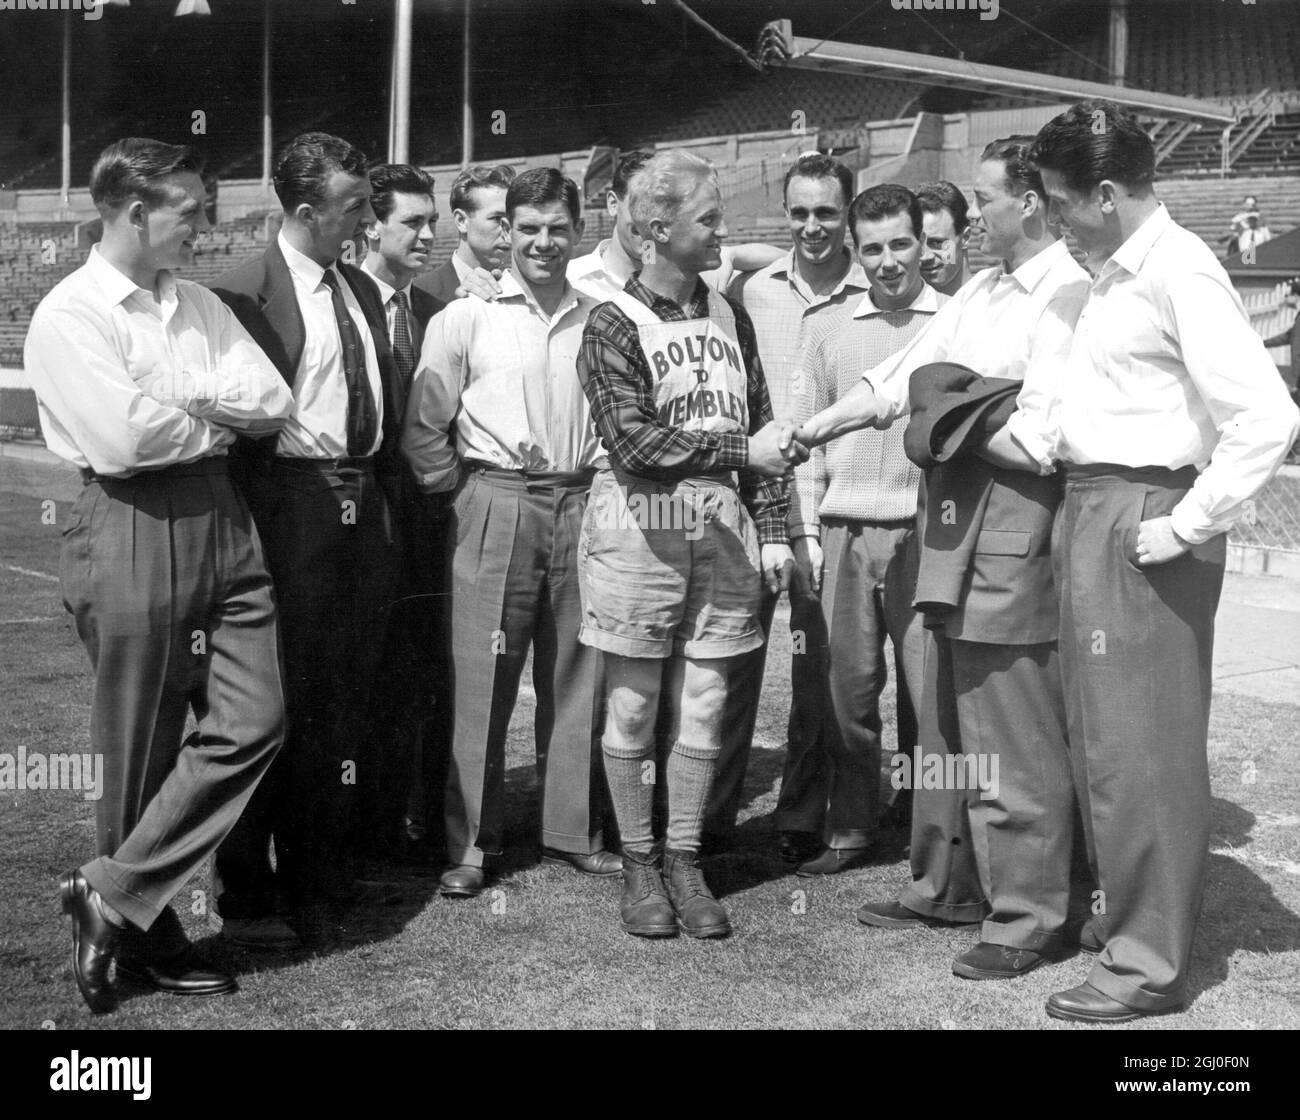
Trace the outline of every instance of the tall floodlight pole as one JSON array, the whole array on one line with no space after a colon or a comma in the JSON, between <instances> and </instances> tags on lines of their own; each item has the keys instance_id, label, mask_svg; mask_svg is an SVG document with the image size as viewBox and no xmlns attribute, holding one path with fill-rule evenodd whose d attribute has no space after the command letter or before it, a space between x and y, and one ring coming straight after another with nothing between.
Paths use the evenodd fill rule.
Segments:
<instances>
[{"instance_id":1,"label":"tall floodlight pole","mask_svg":"<svg viewBox=\"0 0 1300 1120\"><path fill-rule=\"evenodd\" d=\"M464 0L463 37L462 118L462 167L468 167L473 159L473 123L471 103L471 12L472 0Z\"/></svg>"},{"instance_id":2,"label":"tall floodlight pole","mask_svg":"<svg viewBox=\"0 0 1300 1120\"><path fill-rule=\"evenodd\" d=\"M72 13L70 10L64 12L62 51L61 120L61 205L66 211L70 206L71 150L70 109L70 64Z\"/></svg>"},{"instance_id":3,"label":"tall floodlight pole","mask_svg":"<svg viewBox=\"0 0 1300 1120\"><path fill-rule=\"evenodd\" d=\"M1126 85L1126 66L1128 50L1128 0L1111 0L1109 27L1109 67L1111 84L1122 87Z\"/></svg>"},{"instance_id":4,"label":"tall floodlight pole","mask_svg":"<svg viewBox=\"0 0 1300 1120\"><path fill-rule=\"evenodd\" d=\"M261 19L261 191L265 197L270 194L270 148L273 142L270 132L270 0L263 0L263 19Z\"/></svg>"},{"instance_id":5,"label":"tall floodlight pole","mask_svg":"<svg viewBox=\"0 0 1300 1120\"><path fill-rule=\"evenodd\" d=\"M409 162L410 91L411 71L413 0L396 0L396 23L392 72L393 84L391 102L393 108L390 162L403 164Z\"/></svg>"}]
</instances>

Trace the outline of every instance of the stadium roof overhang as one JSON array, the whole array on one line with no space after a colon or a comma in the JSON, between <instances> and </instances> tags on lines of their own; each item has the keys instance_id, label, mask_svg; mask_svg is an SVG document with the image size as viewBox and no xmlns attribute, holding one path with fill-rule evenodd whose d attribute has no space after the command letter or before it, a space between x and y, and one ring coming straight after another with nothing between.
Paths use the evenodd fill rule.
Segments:
<instances>
[{"instance_id":1,"label":"stadium roof overhang","mask_svg":"<svg viewBox=\"0 0 1300 1120\"><path fill-rule=\"evenodd\" d=\"M1213 102L1093 82L884 48L793 36L784 20L786 34L782 36L789 55L782 64L789 67L946 86L1049 103L1105 98L1124 106L1137 113L1165 119L1223 126L1235 123L1235 114Z\"/></svg>"}]
</instances>

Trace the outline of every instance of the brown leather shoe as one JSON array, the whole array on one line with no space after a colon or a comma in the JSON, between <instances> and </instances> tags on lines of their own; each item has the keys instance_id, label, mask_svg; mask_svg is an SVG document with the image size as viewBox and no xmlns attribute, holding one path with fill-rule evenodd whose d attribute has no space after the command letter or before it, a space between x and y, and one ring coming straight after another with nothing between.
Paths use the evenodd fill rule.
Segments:
<instances>
[{"instance_id":1,"label":"brown leather shoe","mask_svg":"<svg viewBox=\"0 0 1300 1120\"><path fill-rule=\"evenodd\" d=\"M1045 954L1034 950L1004 946L981 941L973 948L955 958L952 965L954 975L973 980L994 979L1008 979L1022 976L1045 962L1047 958Z\"/></svg>"},{"instance_id":2,"label":"brown leather shoe","mask_svg":"<svg viewBox=\"0 0 1300 1120\"><path fill-rule=\"evenodd\" d=\"M109 968L124 930L108 917L102 897L86 881L80 870L72 870L59 877L59 883L62 911L72 917L73 947L73 971L79 990L91 1011L98 1014L112 1010L116 1004L116 996L108 981Z\"/></svg>"},{"instance_id":3,"label":"brown leather shoe","mask_svg":"<svg viewBox=\"0 0 1300 1120\"><path fill-rule=\"evenodd\" d=\"M661 852L657 849L650 853L639 853L624 849L622 863L624 888L620 904L620 916L623 929L634 936L650 938L673 937L678 933L677 919L665 888L660 869L662 861Z\"/></svg>"},{"instance_id":4,"label":"brown leather shoe","mask_svg":"<svg viewBox=\"0 0 1300 1120\"><path fill-rule=\"evenodd\" d=\"M543 848L542 859L544 863L569 865L583 874L600 877L614 877L619 875L623 869L623 859L616 853L605 850L590 853L573 853L551 848Z\"/></svg>"},{"instance_id":5,"label":"brown leather shoe","mask_svg":"<svg viewBox=\"0 0 1300 1120\"><path fill-rule=\"evenodd\" d=\"M1171 1013L1181 1009L1181 1004L1158 1010L1138 1009L1125 1004L1106 995L1085 981L1074 988L1052 994L1046 1002L1045 1009L1049 1017L1063 1020L1102 1023L1114 1023L1125 1022L1148 1016Z\"/></svg>"},{"instance_id":6,"label":"brown leather shoe","mask_svg":"<svg viewBox=\"0 0 1300 1120\"><path fill-rule=\"evenodd\" d=\"M731 926L725 910L708 888L694 854L669 850L665 853L664 868L669 898L682 930L690 936L698 938L720 938L731 934Z\"/></svg>"}]
</instances>

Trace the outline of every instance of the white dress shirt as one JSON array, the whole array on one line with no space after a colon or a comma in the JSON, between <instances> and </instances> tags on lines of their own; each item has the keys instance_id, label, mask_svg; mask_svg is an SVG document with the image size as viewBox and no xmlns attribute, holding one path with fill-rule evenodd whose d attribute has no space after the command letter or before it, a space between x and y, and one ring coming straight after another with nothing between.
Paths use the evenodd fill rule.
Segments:
<instances>
[{"instance_id":1,"label":"white dress shirt","mask_svg":"<svg viewBox=\"0 0 1300 1120\"><path fill-rule=\"evenodd\" d=\"M601 241L592 253L570 260L567 269L567 279L570 285L599 302L607 301L623 290L628 278L642 265L628 256L617 239L608 238Z\"/></svg>"},{"instance_id":2,"label":"white dress shirt","mask_svg":"<svg viewBox=\"0 0 1300 1120\"><path fill-rule=\"evenodd\" d=\"M348 456L347 423L348 392L338 330L330 290L323 281L324 268L288 244L281 231L278 242L291 274L295 293L304 324L305 339L293 386L294 411L279 438L277 451L280 455L309 458L332 458ZM347 280L331 264L346 306L363 341L366 369L376 414L376 431L373 445L367 453L374 454L382 440L384 397L375 345L368 322Z\"/></svg>"},{"instance_id":3,"label":"white dress shirt","mask_svg":"<svg viewBox=\"0 0 1300 1120\"><path fill-rule=\"evenodd\" d=\"M1129 467L1158 466L1176 470L1191 465L1202 471L1191 490L1172 511L1172 527L1181 539L1195 545L1230 527L1245 503L1269 480L1296 437L1297 411L1225 271L1201 239L1175 223L1162 204L1106 261L1093 282L1074 336L1057 415L1057 455L1068 464L1112 463Z\"/></svg>"},{"instance_id":4,"label":"white dress shirt","mask_svg":"<svg viewBox=\"0 0 1300 1120\"><path fill-rule=\"evenodd\" d=\"M114 478L225 453L237 431L257 435L281 429L293 403L283 378L228 308L208 288L158 272L156 297L109 263L95 246L83 266L58 283L39 304L30 325L24 351L24 367L36 393L44 438L51 451L78 467Z\"/></svg>"},{"instance_id":5,"label":"white dress shirt","mask_svg":"<svg viewBox=\"0 0 1300 1120\"><path fill-rule=\"evenodd\" d=\"M952 297L923 332L895 356L863 374L881 405L876 427L887 427L896 417L910 411L909 384L912 371L929 363L947 361L967 366L980 375L1024 382L1008 427L1012 435L1038 463L1043 474L1053 471L1051 428L1056 386L1069 354L1073 332L1087 294L1088 274L1073 260L1064 242L1056 241L1009 273L1002 263L980 271Z\"/></svg>"},{"instance_id":6,"label":"white dress shirt","mask_svg":"<svg viewBox=\"0 0 1300 1120\"><path fill-rule=\"evenodd\" d=\"M502 295L491 302L472 297L454 301L429 322L414 380L401 445L421 489L429 494L451 490L460 478L458 456L511 470L573 472L593 466L605 457L592 423L589 404L577 375L576 361L587 317L598 302L568 286L555 314L548 317L508 270L501 278ZM449 431L455 425L456 447L450 446Z\"/></svg>"}]
</instances>

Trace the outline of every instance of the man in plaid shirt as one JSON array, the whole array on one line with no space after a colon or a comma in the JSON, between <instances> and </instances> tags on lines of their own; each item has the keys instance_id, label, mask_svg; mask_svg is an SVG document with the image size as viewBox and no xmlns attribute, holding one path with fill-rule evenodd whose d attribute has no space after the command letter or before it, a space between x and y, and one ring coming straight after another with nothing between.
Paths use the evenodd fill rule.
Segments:
<instances>
[{"instance_id":1,"label":"man in plaid shirt","mask_svg":"<svg viewBox=\"0 0 1300 1120\"><path fill-rule=\"evenodd\" d=\"M705 807L719 750L728 679L734 658L760 646L764 639L758 613L761 578L776 593L787 586L794 560L785 533L787 502L783 477L806 454L773 419L752 324L745 312L706 287L699 274L717 266L726 230L716 180L708 163L682 150L658 152L628 185L633 219L646 244L643 267L612 300L593 310L584 332L577 368L612 465L593 481L579 552L583 642L604 651L607 718L603 739L606 772L623 842L625 888L620 911L625 931L642 937L673 936L680 927L694 937L719 937L731 932L727 914L710 892L696 863ZM663 682L669 693L668 818L664 847L655 843L652 819L655 781L654 732Z\"/></svg>"}]
</instances>

